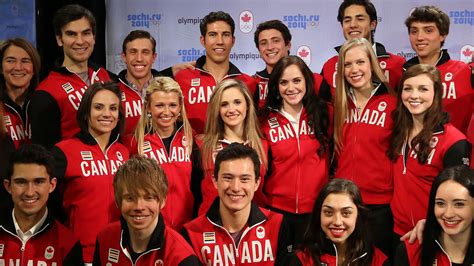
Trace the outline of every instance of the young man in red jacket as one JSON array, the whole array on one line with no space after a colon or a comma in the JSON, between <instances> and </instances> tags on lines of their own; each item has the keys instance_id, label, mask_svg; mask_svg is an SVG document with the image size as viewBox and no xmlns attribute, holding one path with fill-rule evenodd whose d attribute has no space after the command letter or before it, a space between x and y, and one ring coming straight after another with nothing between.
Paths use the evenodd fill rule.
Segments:
<instances>
[{"instance_id":1,"label":"young man in red jacket","mask_svg":"<svg viewBox=\"0 0 474 266\"><path fill-rule=\"evenodd\" d=\"M193 266L199 265L198 260L189 244L175 231L164 224L164 220L160 213L165 204L168 187L168 183L164 172L154 159L137 156L131 158L119 168L114 179L114 191L115 201L121 212L121 221L110 224L98 235L96 245L93 265L98 266L126 265Z\"/></svg>"},{"instance_id":2,"label":"young man in red jacket","mask_svg":"<svg viewBox=\"0 0 474 266\"><path fill-rule=\"evenodd\" d=\"M252 148L237 143L233 143L220 151L216 157L213 182L218 192L219 196L214 202L206 214L184 225L183 235L190 242L200 261L204 265L279 265L291 247L288 241L290 233L282 215L259 207L252 200L255 192L260 184L260 163L258 155Z\"/></svg>"},{"instance_id":3,"label":"young man in red jacket","mask_svg":"<svg viewBox=\"0 0 474 266\"><path fill-rule=\"evenodd\" d=\"M57 43L63 50L64 57L58 62L58 66L52 70L46 79L41 82L32 97L29 112L30 117L33 143L38 143L49 149L61 140L71 138L80 131L75 118L82 96L87 88L93 83L109 81L111 77L111 73L89 61L95 45L96 23L95 18L89 10L79 5L67 5L60 8L54 15L53 22Z\"/></svg>"},{"instance_id":4,"label":"young man in red jacket","mask_svg":"<svg viewBox=\"0 0 474 266\"><path fill-rule=\"evenodd\" d=\"M257 84L254 78L240 72L238 68L230 62L230 53L235 41L234 30L235 32L235 22L229 14L221 11L211 12L203 18L200 24L200 30L201 34L200 39L201 45L206 49L206 54L198 58L195 69L186 69L179 72L175 75L175 79L179 84L183 92L187 114L193 129L198 133L203 133L205 126L207 108L209 103L210 97L217 83L225 79L230 78L239 79L245 83L251 95L256 91Z\"/></svg>"},{"instance_id":5,"label":"young man in red jacket","mask_svg":"<svg viewBox=\"0 0 474 266\"><path fill-rule=\"evenodd\" d=\"M395 55L386 51L384 46L374 40L374 36L377 25L377 14L374 4L369 0L344 0L339 7L337 19L341 24L343 35L346 40L357 38L365 38L372 44L380 66L388 80L391 88L396 90L403 71L403 65L406 61L403 57ZM334 97L338 55L336 55L324 63L321 73L329 86L325 86L320 89L320 96L327 100L329 100ZM341 46L335 47L337 53Z\"/></svg>"},{"instance_id":6,"label":"young man in red jacket","mask_svg":"<svg viewBox=\"0 0 474 266\"><path fill-rule=\"evenodd\" d=\"M461 61L451 59L447 50L442 48L449 33L450 18L444 11L437 7L433 6L419 6L414 9L406 20L405 25L407 26L410 42L412 49L416 52L417 56L407 61L403 66L405 70L414 65L419 64L428 64L434 66L440 71L443 87L443 97L442 101L444 110L448 112L450 116L450 122L459 130L466 135L468 134L468 127L471 119L474 90L472 83L474 80L474 76L469 65Z\"/></svg>"},{"instance_id":7,"label":"young man in red jacket","mask_svg":"<svg viewBox=\"0 0 474 266\"><path fill-rule=\"evenodd\" d=\"M0 265L75 265L80 266L84 265L82 258L82 249L78 240L71 231L54 219L50 211L48 212L47 203L50 193L55 189L57 181L53 175L54 165L54 159L44 147L32 144L23 144L12 156L8 171L9 178L4 180L4 186L11 195L13 202L13 210L4 213L0 221Z\"/></svg>"}]
</instances>

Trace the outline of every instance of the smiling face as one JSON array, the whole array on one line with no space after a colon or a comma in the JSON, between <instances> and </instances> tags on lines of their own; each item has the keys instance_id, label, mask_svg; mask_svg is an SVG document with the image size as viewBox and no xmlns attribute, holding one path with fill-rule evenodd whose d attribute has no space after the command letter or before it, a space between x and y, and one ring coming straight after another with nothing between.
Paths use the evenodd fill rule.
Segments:
<instances>
[{"instance_id":1,"label":"smiling face","mask_svg":"<svg viewBox=\"0 0 474 266\"><path fill-rule=\"evenodd\" d=\"M302 72L298 66L294 64L287 67L283 72L278 84L280 94L283 100L283 109L289 113L291 109L298 113L303 105L302 100L306 92L306 82Z\"/></svg>"},{"instance_id":2,"label":"smiling face","mask_svg":"<svg viewBox=\"0 0 474 266\"><path fill-rule=\"evenodd\" d=\"M30 56L23 48L14 45L10 45L5 51L3 56L2 67L2 73L5 79L6 90L12 90L17 89L26 90L29 86L32 78L34 74L34 69L32 60Z\"/></svg>"},{"instance_id":3,"label":"smiling face","mask_svg":"<svg viewBox=\"0 0 474 266\"><path fill-rule=\"evenodd\" d=\"M244 96L237 87L232 87L223 91L219 110L220 116L223 122L225 127L232 129L237 129L243 127L247 112L247 104Z\"/></svg>"},{"instance_id":4,"label":"smiling face","mask_svg":"<svg viewBox=\"0 0 474 266\"><path fill-rule=\"evenodd\" d=\"M269 29L261 31L258 37L258 49L261 57L267 65L267 70L271 70L268 72L271 73L271 71L275 65L281 57L287 56L291 46L291 42L286 44L283 36L281 32L275 29Z\"/></svg>"},{"instance_id":5,"label":"smiling face","mask_svg":"<svg viewBox=\"0 0 474 266\"><path fill-rule=\"evenodd\" d=\"M345 78L352 88L358 90L371 90L373 86L372 81L372 72L370 60L365 50L360 46L356 46L346 51L344 59L344 74Z\"/></svg>"},{"instance_id":6,"label":"smiling face","mask_svg":"<svg viewBox=\"0 0 474 266\"><path fill-rule=\"evenodd\" d=\"M225 211L227 213L235 213L243 211L249 211L254 194L260 183L260 179L256 180L254 166L252 160L248 157L243 159L238 159L223 161L221 162L217 178L213 178L214 187L217 189L220 200L220 209Z\"/></svg>"},{"instance_id":7,"label":"smiling face","mask_svg":"<svg viewBox=\"0 0 474 266\"><path fill-rule=\"evenodd\" d=\"M180 114L181 107L178 92L173 92L156 91L150 95L150 102L147 111L150 112L153 120L155 122L159 132L160 136L164 137L168 137L168 134L172 134L175 128L175 124Z\"/></svg>"},{"instance_id":8,"label":"smiling face","mask_svg":"<svg viewBox=\"0 0 474 266\"><path fill-rule=\"evenodd\" d=\"M56 178L51 178L49 175L45 166L37 164L25 164L21 163L13 165L13 173L10 180L5 179L4 184L7 191L11 194L14 205L16 218L21 224L21 221L39 221L45 213L47 201L51 192L55 189L56 183Z\"/></svg>"},{"instance_id":9,"label":"smiling face","mask_svg":"<svg viewBox=\"0 0 474 266\"><path fill-rule=\"evenodd\" d=\"M321 214L321 227L326 236L337 246L344 245L349 237L353 232L355 228L358 214L358 210L348 193L332 193L327 196L322 205Z\"/></svg>"},{"instance_id":10,"label":"smiling face","mask_svg":"<svg viewBox=\"0 0 474 266\"><path fill-rule=\"evenodd\" d=\"M423 74L410 78L406 79L403 84L402 90L401 97L403 104L408 110L412 114L413 118L418 120L423 121L424 116L429 108L433 105L434 97L434 84L427 74Z\"/></svg>"},{"instance_id":11,"label":"smiling face","mask_svg":"<svg viewBox=\"0 0 474 266\"><path fill-rule=\"evenodd\" d=\"M63 65L66 66L85 63L90 57L93 51L95 43L95 39L90 22L84 17L83 18L70 22L64 26L61 30L61 35L56 37L57 42L59 46L63 47L64 56L64 60Z\"/></svg>"},{"instance_id":12,"label":"smiling face","mask_svg":"<svg viewBox=\"0 0 474 266\"><path fill-rule=\"evenodd\" d=\"M438 28L434 22L412 22L409 28L409 37L412 48L416 53L422 63L423 62L434 64L438 60L442 44L446 37L446 36L441 35Z\"/></svg>"},{"instance_id":13,"label":"smiling face","mask_svg":"<svg viewBox=\"0 0 474 266\"><path fill-rule=\"evenodd\" d=\"M120 210L121 208L121 213L127 224L130 231L141 232L145 235L151 235L155 228L157 224L159 215L161 210L164 206L164 202L160 203L156 195L152 195L140 189L138 195L131 195L126 188L124 188L122 200Z\"/></svg>"},{"instance_id":14,"label":"smiling face","mask_svg":"<svg viewBox=\"0 0 474 266\"><path fill-rule=\"evenodd\" d=\"M128 78L132 79L132 81L141 80L148 81L152 76L151 70L156 58L156 53L153 52L153 46L152 42L148 39L144 38L139 38L126 43L126 52L122 54L122 59L127 67L127 72Z\"/></svg>"},{"instance_id":15,"label":"smiling face","mask_svg":"<svg viewBox=\"0 0 474 266\"><path fill-rule=\"evenodd\" d=\"M205 36L200 36L200 41L206 51L206 63L211 62L215 64L225 64L229 62L229 55L234 44L235 39L232 34L230 25L223 21L217 21L207 25L207 31Z\"/></svg>"},{"instance_id":16,"label":"smiling face","mask_svg":"<svg viewBox=\"0 0 474 266\"><path fill-rule=\"evenodd\" d=\"M434 210L435 216L442 229L444 234L450 237L460 237L463 235L471 235L474 207L474 201L466 187L452 180L448 180L440 185L436 193Z\"/></svg>"},{"instance_id":17,"label":"smiling face","mask_svg":"<svg viewBox=\"0 0 474 266\"><path fill-rule=\"evenodd\" d=\"M100 90L93 97L91 106L90 115L88 121L88 128L89 132L93 137L97 137L106 134L110 135L112 131L117 125L119 118L119 108L120 102L117 96L112 92L108 90Z\"/></svg>"},{"instance_id":18,"label":"smiling face","mask_svg":"<svg viewBox=\"0 0 474 266\"><path fill-rule=\"evenodd\" d=\"M344 10L344 14L342 22L342 26L345 39L348 40L356 38L364 38L372 43L371 36L371 31L375 29L376 25L376 21L370 21L370 18L365 9L364 6L358 5L350 5Z\"/></svg>"}]
</instances>

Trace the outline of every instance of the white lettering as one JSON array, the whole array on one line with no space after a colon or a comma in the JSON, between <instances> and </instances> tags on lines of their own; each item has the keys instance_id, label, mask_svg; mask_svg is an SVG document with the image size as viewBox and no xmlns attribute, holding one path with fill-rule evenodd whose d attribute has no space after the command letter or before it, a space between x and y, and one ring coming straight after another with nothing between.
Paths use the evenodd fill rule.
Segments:
<instances>
[{"instance_id":1,"label":"white lettering","mask_svg":"<svg viewBox=\"0 0 474 266\"><path fill-rule=\"evenodd\" d=\"M443 99L455 99L457 98L456 93L455 83L453 82L449 82L449 88L445 81L442 83L443 89Z\"/></svg>"},{"instance_id":2,"label":"white lettering","mask_svg":"<svg viewBox=\"0 0 474 266\"><path fill-rule=\"evenodd\" d=\"M205 88L201 86L197 88L195 87L191 87L188 94L188 101L190 104L201 103L208 103L215 87L216 86L208 86Z\"/></svg>"}]
</instances>

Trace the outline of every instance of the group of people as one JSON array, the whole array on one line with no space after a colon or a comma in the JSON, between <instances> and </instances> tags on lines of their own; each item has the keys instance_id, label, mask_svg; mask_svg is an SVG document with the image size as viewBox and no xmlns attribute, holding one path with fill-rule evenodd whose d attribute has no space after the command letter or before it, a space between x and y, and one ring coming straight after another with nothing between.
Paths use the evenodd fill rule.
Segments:
<instances>
[{"instance_id":1,"label":"group of people","mask_svg":"<svg viewBox=\"0 0 474 266\"><path fill-rule=\"evenodd\" d=\"M469 168L474 140L474 77L469 65L452 59L442 47L449 32L449 17L436 6L415 7L406 20L410 42L417 56L408 61L389 52L373 39L378 20L376 10L370 0L343 0L337 15L346 41L324 65L321 74L313 73L301 58L290 55L291 33L281 21L271 20L259 24L255 31L255 44L267 66L252 77L241 72L229 59L234 40L235 21L225 11L211 12L200 23L200 41L207 52L193 64L179 64L159 72L151 68L157 56L155 39L147 31L134 30L123 41L122 58L127 68L116 75L89 61L95 42L95 20L90 11L78 5L68 5L59 9L53 19L56 40L64 53L57 66L43 81L39 81L40 58L33 45L20 38L6 40L0 45L1 73L0 168L5 187L0 202L9 215L0 218L0 264L111 265L377 265L451 265L471 265L474 261L472 235L474 172ZM401 242L414 227L411 237L418 235L418 240Z\"/></svg>"}]
</instances>

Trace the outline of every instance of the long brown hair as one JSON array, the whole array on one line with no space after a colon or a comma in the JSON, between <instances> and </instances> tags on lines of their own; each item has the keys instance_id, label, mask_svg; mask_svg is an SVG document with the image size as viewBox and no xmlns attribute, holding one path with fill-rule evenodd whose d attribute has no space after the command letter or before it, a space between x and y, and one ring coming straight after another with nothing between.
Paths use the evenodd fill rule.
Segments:
<instances>
[{"instance_id":1,"label":"long brown hair","mask_svg":"<svg viewBox=\"0 0 474 266\"><path fill-rule=\"evenodd\" d=\"M394 122L394 126L392 132L390 145L387 153L391 160L395 160L400 153L408 138L410 133L413 128L413 119L411 114L402 101L401 96L403 89L404 83L407 79L421 75L426 75L433 81L434 89L434 97L432 105L426 111L423 123L423 128L419 134L414 137L410 143L411 147L415 147L419 163L425 163L431 150L430 143L435 128L448 122L449 118L447 113L443 112L442 103L442 97L443 89L439 70L435 67L424 64L419 64L411 67L403 74L400 82L400 86L397 92L397 107L392 115Z\"/></svg>"},{"instance_id":2,"label":"long brown hair","mask_svg":"<svg viewBox=\"0 0 474 266\"><path fill-rule=\"evenodd\" d=\"M377 57L374 52L371 44L365 38L354 38L356 39L349 40L344 43L340 50L337 66L336 87L334 102L334 139L336 152L340 152L343 147L343 137L342 130L349 111L348 102L350 85L345 78L344 73L344 65L346 53L355 47L361 47L366 54L370 61L372 73L372 80L379 83L383 83L387 88L390 94L395 94L389 86L386 78L382 70L379 65Z\"/></svg>"},{"instance_id":3,"label":"long brown hair","mask_svg":"<svg viewBox=\"0 0 474 266\"><path fill-rule=\"evenodd\" d=\"M147 134L153 134L157 132L157 126L153 119L147 117L147 109L150 107L151 95L156 92L161 91L167 93L177 93L178 95L180 107L180 115L177 120L183 123L184 135L188 144L187 149L187 154L190 155L192 151L193 139L192 129L187 117L184 103L184 99L182 91L178 83L169 77L155 77L147 88L143 106L142 107L142 114L134 132L134 136L137 141L138 147L138 154L143 155L143 148L144 136Z\"/></svg>"},{"instance_id":4,"label":"long brown hair","mask_svg":"<svg viewBox=\"0 0 474 266\"><path fill-rule=\"evenodd\" d=\"M262 162L266 165L266 157L261 140L262 136L258 122L254 105L251 97L246 86L242 81L234 79L226 79L218 84L211 96L207 111L207 117L204 137L203 138L203 160L204 166L208 167L213 165L213 153L218 145L218 141L224 137L224 132L225 126L219 112L224 91L231 88L237 88L243 95L246 101L247 111L244 123L244 130L242 139L247 142L249 146L256 150Z\"/></svg>"}]
</instances>

